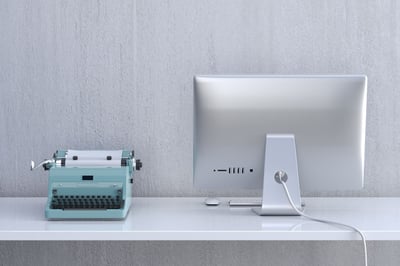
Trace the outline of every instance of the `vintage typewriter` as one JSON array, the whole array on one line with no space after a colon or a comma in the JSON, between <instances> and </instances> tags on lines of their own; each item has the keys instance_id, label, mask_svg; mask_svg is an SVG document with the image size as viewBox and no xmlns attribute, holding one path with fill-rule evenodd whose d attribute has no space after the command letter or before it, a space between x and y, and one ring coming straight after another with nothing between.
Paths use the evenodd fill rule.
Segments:
<instances>
[{"instance_id":1,"label":"vintage typewriter","mask_svg":"<svg viewBox=\"0 0 400 266\"><path fill-rule=\"evenodd\" d=\"M31 170L42 166L44 169L49 171L48 190L48 199L45 211L46 218L51 219L124 219L128 213L131 203L133 176L135 170L140 170L142 166L140 160L135 159L133 151L121 150L58 150L54 154L52 159L46 160L35 166L35 162L31 161Z\"/></svg>"}]
</instances>

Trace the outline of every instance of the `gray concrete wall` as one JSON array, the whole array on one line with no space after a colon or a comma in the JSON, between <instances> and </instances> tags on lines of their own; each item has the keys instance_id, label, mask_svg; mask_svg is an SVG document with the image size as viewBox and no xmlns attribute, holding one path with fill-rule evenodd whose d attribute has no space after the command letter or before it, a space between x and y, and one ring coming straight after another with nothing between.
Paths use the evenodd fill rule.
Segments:
<instances>
[{"instance_id":1,"label":"gray concrete wall","mask_svg":"<svg viewBox=\"0 0 400 266\"><path fill-rule=\"evenodd\" d=\"M0 243L0 265L9 265L22 266L29 265L52 266L87 266L110 265L120 266L124 265L177 266L270 266L354 266L363 265L362 243L351 241L340 242L334 241L329 242L311 241L306 243L297 241L277 242L260 242L256 241L248 242L198 242L194 241L184 242L156 242L18 242ZM383 242L368 242L369 252L369 266L400 266L400 242Z\"/></svg>"},{"instance_id":2,"label":"gray concrete wall","mask_svg":"<svg viewBox=\"0 0 400 266\"><path fill-rule=\"evenodd\" d=\"M145 166L135 178L134 194L138 196L194 196L207 194L192 187L192 78L194 74L248 73L289 74L352 73L368 74L369 79L365 189L361 191L314 193L307 195L342 196L400 196L400 118L399 62L400 52L400 3L396 1L326 1L208 0L56 1L0 0L0 196L45 196L47 189L47 173L29 171L29 160L47 158L58 148L105 149L134 147ZM311 243L303 244L268 243L260 246L245 242L241 243L198 243L188 246L177 243L132 243L138 250L134 260L155 265L162 261L163 252L174 254L183 260L169 260L173 264L186 264L195 258L194 265L202 264L197 254L203 254L211 260L232 265L261 264L267 257L265 249L280 250L289 245L296 248L298 256L310 257L310 251L320 246ZM119 255L123 256L122 262L128 263L131 255L119 253L119 244L129 249L129 244L67 242L58 245L71 252L84 245L91 260L77 259L90 264L98 261L95 255L107 251L104 261L115 261ZM35 254L48 251L49 244L17 243L1 243L1 258L10 259L5 265L24 263L23 259L16 261L3 254ZM304 263L319 262L327 256L345 253L342 262L351 265L354 254L348 252L345 242L316 253L311 262L304 258ZM399 263L393 252L379 248L387 244L379 244L371 252L390 254L388 260ZM149 259L139 250L153 246L160 250ZM222 260L230 247L233 254L241 254L243 259ZM206 252L210 245L217 247L214 256ZM267 258L276 262L280 257L273 252ZM49 265L58 257L49 254ZM257 195L253 192L241 192L242 195ZM181 246L186 250L185 255L180 252ZM223 195L234 195L230 190Z\"/></svg>"}]
</instances>

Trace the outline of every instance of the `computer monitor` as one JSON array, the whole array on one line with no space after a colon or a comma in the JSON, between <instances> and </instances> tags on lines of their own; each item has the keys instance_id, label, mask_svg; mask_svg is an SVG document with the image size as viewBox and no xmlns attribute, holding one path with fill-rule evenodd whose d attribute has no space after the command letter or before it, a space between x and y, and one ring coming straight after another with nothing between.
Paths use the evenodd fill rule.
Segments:
<instances>
[{"instance_id":1,"label":"computer monitor","mask_svg":"<svg viewBox=\"0 0 400 266\"><path fill-rule=\"evenodd\" d=\"M290 215L295 214L288 203L281 185L276 181L277 175L286 175L288 186L296 206L301 207L300 191L360 190L363 186L366 113L367 77L362 75L270 76L266 75L248 76L243 75L233 76L208 75L194 77L194 187L217 190L226 189L263 189L262 206L256 213L268 215Z\"/></svg>"}]
</instances>

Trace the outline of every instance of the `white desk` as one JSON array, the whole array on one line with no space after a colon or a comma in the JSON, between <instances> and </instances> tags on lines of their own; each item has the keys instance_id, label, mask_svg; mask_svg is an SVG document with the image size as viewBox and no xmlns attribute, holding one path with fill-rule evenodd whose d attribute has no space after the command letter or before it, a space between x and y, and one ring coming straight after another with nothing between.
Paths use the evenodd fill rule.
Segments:
<instances>
[{"instance_id":1,"label":"white desk","mask_svg":"<svg viewBox=\"0 0 400 266\"><path fill-rule=\"evenodd\" d=\"M224 203L217 207L206 207L203 203L204 198L133 198L133 203L127 219L122 221L47 221L44 217L44 208L47 198L0 198L0 240L352 240L359 239L357 234L347 230L306 220L300 217L261 217L256 215L248 208L228 208L226 198ZM368 240L400 240L400 198L304 198L306 205L306 213L321 218L334 220L356 226L364 232Z\"/></svg>"}]
</instances>

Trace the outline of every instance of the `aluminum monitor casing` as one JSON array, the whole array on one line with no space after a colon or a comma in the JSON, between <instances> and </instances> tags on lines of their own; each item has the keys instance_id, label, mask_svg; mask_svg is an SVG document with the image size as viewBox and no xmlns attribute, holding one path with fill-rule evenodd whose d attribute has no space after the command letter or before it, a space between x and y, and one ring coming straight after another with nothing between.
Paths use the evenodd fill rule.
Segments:
<instances>
[{"instance_id":1,"label":"aluminum monitor casing","mask_svg":"<svg viewBox=\"0 0 400 266\"><path fill-rule=\"evenodd\" d=\"M365 137L367 89L367 77L362 75L268 76L208 76L195 76L194 81L194 187L213 190L240 189L262 189L264 164L266 134L291 134L295 135L301 191L353 190L363 188L364 170Z\"/></svg>"}]
</instances>

